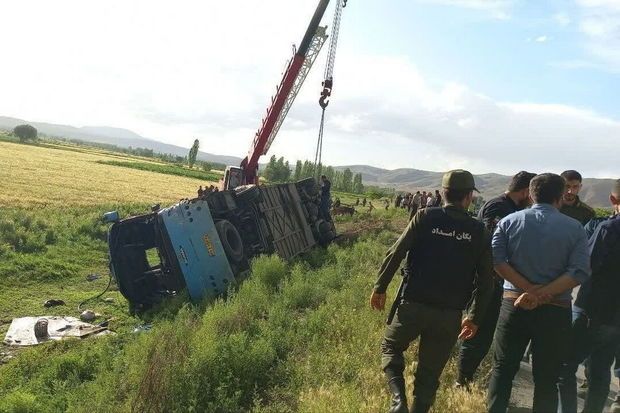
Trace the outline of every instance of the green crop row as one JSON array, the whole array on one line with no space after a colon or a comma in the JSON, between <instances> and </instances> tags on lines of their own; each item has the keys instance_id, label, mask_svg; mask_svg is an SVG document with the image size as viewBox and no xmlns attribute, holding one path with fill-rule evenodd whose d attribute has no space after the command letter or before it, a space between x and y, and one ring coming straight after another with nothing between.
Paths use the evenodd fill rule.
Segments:
<instances>
[{"instance_id":1,"label":"green crop row","mask_svg":"<svg viewBox=\"0 0 620 413\"><path fill-rule=\"evenodd\" d=\"M171 164L164 164L149 162L115 161L117 160L101 160L96 163L140 170L154 172L164 174L193 178L208 182L217 182L222 176L220 173L195 169L190 169L182 166Z\"/></svg>"}]
</instances>

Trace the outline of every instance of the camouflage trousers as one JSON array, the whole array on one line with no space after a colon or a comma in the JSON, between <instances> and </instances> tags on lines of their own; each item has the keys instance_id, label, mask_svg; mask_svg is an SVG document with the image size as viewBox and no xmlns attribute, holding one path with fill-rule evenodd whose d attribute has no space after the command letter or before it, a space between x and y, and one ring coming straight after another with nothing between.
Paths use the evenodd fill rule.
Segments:
<instances>
[{"instance_id":1,"label":"camouflage trousers","mask_svg":"<svg viewBox=\"0 0 620 413\"><path fill-rule=\"evenodd\" d=\"M460 330L462 312L457 310L449 310L436 308L425 304L403 301L399 305L394 318L391 323L386 329L381 347L382 357L382 367L388 380L394 377L402 377L405 366L404 354L411 342L419 338L419 347L417 368L414 374L414 397L422 403L432 404L439 385L439 379L454 347Z\"/></svg>"}]
</instances>

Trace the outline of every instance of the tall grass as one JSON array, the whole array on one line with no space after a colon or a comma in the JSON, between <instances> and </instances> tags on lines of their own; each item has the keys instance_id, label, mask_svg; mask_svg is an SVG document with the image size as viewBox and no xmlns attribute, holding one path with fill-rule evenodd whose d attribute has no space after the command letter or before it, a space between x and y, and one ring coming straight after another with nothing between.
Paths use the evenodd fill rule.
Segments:
<instances>
[{"instance_id":1,"label":"tall grass","mask_svg":"<svg viewBox=\"0 0 620 413\"><path fill-rule=\"evenodd\" d=\"M107 236L107 226L102 223L101 216L104 211L118 208L124 216L148 211L146 204L136 204L127 206L107 205L100 207L33 208L29 209L0 207L0 336L4 336L12 317L50 315L79 316L78 304L102 291L108 283ZM114 299L114 302L94 301L88 303L87 307L103 315L99 320L114 318L112 324L115 328L130 327L140 321L128 314L126 302L112 284L112 291L107 292L106 297ZM67 305L45 309L42 304L49 299L61 299ZM98 274L100 278L88 282L87 275Z\"/></svg>"},{"instance_id":2,"label":"tall grass","mask_svg":"<svg viewBox=\"0 0 620 413\"><path fill-rule=\"evenodd\" d=\"M286 263L274 256L257 258L253 263L253 276L226 300L214 302L203 312L202 307L185 304L172 317L157 319L153 330L140 334L122 333L115 337L79 342L59 343L34 349L19 356L17 361L0 368L0 411L12 411L18 408L31 408L35 411L112 411L181 412L190 411L223 412L253 411L260 412L374 412L387 410L388 398L379 364L379 346L386 316L368 309L367 298L376 270L388 245L395 239L393 231L384 231L370 235L356 243L315 251L294 263ZM468 394L453 391L454 365L450 365L445 375L446 385L441 389L435 411L477 412L483 408L481 393Z\"/></svg>"}]
</instances>

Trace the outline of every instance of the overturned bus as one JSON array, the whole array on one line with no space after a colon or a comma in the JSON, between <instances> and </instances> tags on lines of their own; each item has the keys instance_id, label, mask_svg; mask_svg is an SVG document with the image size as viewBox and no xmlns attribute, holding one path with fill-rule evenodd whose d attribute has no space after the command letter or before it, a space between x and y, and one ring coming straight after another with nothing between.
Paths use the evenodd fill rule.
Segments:
<instances>
[{"instance_id":1,"label":"overturned bus","mask_svg":"<svg viewBox=\"0 0 620 413\"><path fill-rule=\"evenodd\" d=\"M164 209L155 208L151 213L119 220L118 213L107 213L108 220L113 222L108 235L110 269L120 291L129 302L133 311L140 311L185 289L193 301L216 297L227 292L230 286L240 282L250 274L250 260L257 255L276 253L284 259L290 259L317 245L326 245L336 237L335 229L331 219L319 216L319 186L312 177L295 183L264 186L246 186L224 191L214 192L202 197L183 201Z\"/></svg>"}]
</instances>

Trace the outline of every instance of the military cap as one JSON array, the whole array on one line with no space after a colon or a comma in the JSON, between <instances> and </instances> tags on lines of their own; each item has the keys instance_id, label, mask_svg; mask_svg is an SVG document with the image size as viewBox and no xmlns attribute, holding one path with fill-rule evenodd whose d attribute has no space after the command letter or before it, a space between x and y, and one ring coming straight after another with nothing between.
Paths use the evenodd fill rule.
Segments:
<instances>
[{"instance_id":1,"label":"military cap","mask_svg":"<svg viewBox=\"0 0 620 413\"><path fill-rule=\"evenodd\" d=\"M476 188L474 178L472 174L468 171L460 169L452 170L445 173L442 180L442 187L446 189L463 190L473 190L479 192Z\"/></svg>"}]
</instances>

